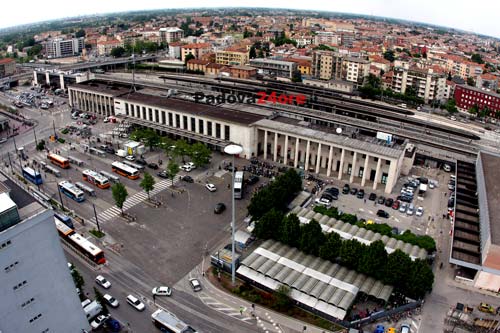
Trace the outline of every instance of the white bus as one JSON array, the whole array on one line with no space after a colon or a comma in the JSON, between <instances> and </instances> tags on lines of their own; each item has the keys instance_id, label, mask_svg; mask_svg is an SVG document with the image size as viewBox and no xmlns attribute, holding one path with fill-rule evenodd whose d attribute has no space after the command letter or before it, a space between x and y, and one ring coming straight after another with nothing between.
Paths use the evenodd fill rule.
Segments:
<instances>
[{"instance_id":1,"label":"white bus","mask_svg":"<svg viewBox=\"0 0 500 333\"><path fill-rule=\"evenodd\" d=\"M92 184L93 184L102 189L105 189L110 187L110 183L108 179L102 175L94 171L87 169L86 169L82 171L83 177L83 179Z\"/></svg>"},{"instance_id":2,"label":"white bus","mask_svg":"<svg viewBox=\"0 0 500 333\"><path fill-rule=\"evenodd\" d=\"M234 189L234 198L237 199L241 199L243 195L244 179L244 172L242 171L237 171L235 172Z\"/></svg>"},{"instance_id":3,"label":"white bus","mask_svg":"<svg viewBox=\"0 0 500 333\"><path fill-rule=\"evenodd\" d=\"M139 178L139 172L138 170L127 165L121 162L116 161L112 163L112 168L113 172L115 172L121 175L130 179L135 179Z\"/></svg>"},{"instance_id":4,"label":"white bus","mask_svg":"<svg viewBox=\"0 0 500 333\"><path fill-rule=\"evenodd\" d=\"M84 193L84 192L68 181L63 181L58 184L60 191L70 198L78 202L81 202L85 200Z\"/></svg>"},{"instance_id":5,"label":"white bus","mask_svg":"<svg viewBox=\"0 0 500 333\"><path fill-rule=\"evenodd\" d=\"M159 309L151 315L154 325L163 332L176 333L196 333L197 331L177 318L175 315L165 310Z\"/></svg>"}]
</instances>

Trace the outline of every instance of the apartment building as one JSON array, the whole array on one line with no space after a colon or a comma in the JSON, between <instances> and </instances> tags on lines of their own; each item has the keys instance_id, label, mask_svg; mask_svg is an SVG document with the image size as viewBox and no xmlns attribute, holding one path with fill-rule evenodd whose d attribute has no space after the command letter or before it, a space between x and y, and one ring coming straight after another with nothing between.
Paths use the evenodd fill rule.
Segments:
<instances>
[{"instance_id":1,"label":"apartment building","mask_svg":"<svg viewBox=\"0 0 500 333\"><path fill-rule=\"evenodd\" d=\"M171 58L180 59L181 57L181 49L183 45L183 43L179 42L173 42L169 44L168 51L168 56Z\"/></svg>"},{"instance_id":2,"label":"apartment building","mask_svg":"<svg viewBox=\"0 0 500 333\"><path fill-rule=\"evenodd\" d=\"M299 58L290 57L286 58L287 61L291 61L297 63L297 70L302 74L300 75L310 76L311 74L311 58L309 57Z\"/></svg>"},{"instance_id":3,"label":"apartment building","mask_svg":"<svg viewBox=\"0 0 500 333\"><path fill-rule=\"evenodd\" d=\"M316 78L324 80L332 80L330 79L339 80L342 78L342 56L338 53L331 51L314 51L312 56L311 67L311 75Z\"/></svg>"},{"instance_id":4,"label":"apartment building","mask_svg":"<svg viewBox=\"0 0 500 333\"><path fill-rule=\"evenodd\" d=\"M297 43L297 47L305 47L305 46L313 44L314 40L314 37L312 36L295 36L290 38L295 41Z\"/></svg>"},{"instance_id":5,"label":"apartment building","mask_svg":"<svg viewBox=\"0 0 500 333\"><path fill-rule=\"evenodd\" d=\"M207 69L207 65L211 63L210 62L206 60L196 59L192 59L187 62L187 70L192 71L200 71L204 73L206 73Z\"/></svg>"},{"instance_id":6,"label":"apartment building","mask_svg":"<svg viewBox=\"0 0 500 333\"><path fill-rule=\"evenodd\" d=\"M110 54L112 49L119 47L123 47L124 46L123 42L117 39L107 39L109 40L98 41L97 43L97 47L98 55L101 56L106 56Z\"/></svg>"},{"instance_id":7,"label":"apartment building","mask_svg":"<svg viewBox=\"0 0 500 333\"><path fill-rule=\"evenodd\" d=\"M297 63L291 61L287 61L275 59L265 58L250 59L250 65L258 69L260 74L268 75L274 77L279 77L292 78L294 72L297 68Z\"/></svg>"},{"instance_id":8,"label":"apartment building","mask_svg":"<svg viewBox=\"0 0 500 333\"><path fill-rule=\"evenodd\" d=\"M216 61L214 62L224 65L244 65L248 64L249 60L249 51L245 48L229 48L225 50L216 51Z\"/></svg>"},{"instance_id":9,"label":"apartment building","mask_svg":"<svg viewBox=\"0 0 500 333\"><path fill-rule=\"evenodd\" d=\"M184 32L182 29L175 27L169 27L165 28L160 28L159 30L159 34L160 42L166 43L170 44L170 43L179 41L180 40L184 37Z\"/></svg>"},{"instance_id":10,"label":"apartment building","mask_svg":"<svg viewBox=\"0 0 500 333\"><path fill-rule=\"evenodd\" d=\"M476 106L480 109L488 108L492 112L488 115L495 118L498 111L500 113L500 94L488 91L465 85L458 85L455 87L454 96L456 105L459 110L467 112L471 107Z\"/></svg>"},{"instance_id":11,"label":"apartment building","mask_svg":"<svg viewBox=\"0 0 500 333\"><path fill-rule=\"evenodd\" d=\"M53 211L45 208L38 203L29 194L2 175L4 181L0 182L0 293L1 297L0 308L0 332L49 332L60 333L89 331L90 327L83 310L73 282L54 222Z\"/></svg>"},{"instance_id":12,"label":"apartment building","mask_svg":"<svg viewBox=\"0 0 500 333\"><path fill-rule=\"evenodd\" d=\"M314 37L314 44L319 45L323 44L326 45L340 45L340 36L337 34L333 32L329 31L318 31Z\"/></svg>"},{"instance_id":13,"label":"apartment building","mask_svg":"<svg viewBox=\"0 0 500 333\"><path fill-rule=\"evenodd\" d=\"M14 74L16 70L16 63L14 59L10 58L3 58L5 59L0 59L0 78L6 77Z\"/></svg>"},{"instance_id":14,"label":"apartment building","mask_svg":"<svg viewBox=\"0 0 500 333\"><path fill-rule=\"evenodd\" d=\"M189 44L181 46L181 60L185 62L185 59L188 54L192 54L194 57L194 59L199 59L205 54L210 52L211 51L211 47L209 43L191 43L193 44Z\"/></svg>"},{"instance_id":15,"label":"apartment building","mask_svg":"<svg viewBox=\"0 0 500 333\"><path fill-rule=\"evenodd\" d=\"M465 80L469 77L475 77L482 74L484 70L484 64L479 64L466 60L459 56L453 55L444 55L446 72L450 73L454 76L458 76Z\"/></svg>"},{"instance_id":16,"label":"apartment building","mask_svg":"<svg viewBox=\"0 0 500 333\"><path fill-rule=\"evenodd\" d=\"M364 58L347 57L342 60L342 78L347 81L352 82L356 86L362 86L364 82L365 78L369 76L370 68L370 62Z\"/></svg>"},{"instance_id":17,"label":"apartment building","mask_svg":"<svg viewBox=\"0 0 500 333\"><path fill-rule=\"evenodd\" d=\"M45 50L47 58L54 58L69 57L81 54L81 53L84 48L84 36L79 38L73 38L69 39L57 38L49 40L44 43Z\"/></svg>"},{"instance_id":18,"label":"apartment building","mask_svg":"<svg viewBox=\"0 0 500 333\"><path fill-rule=\"evenodd\" d=\"M477 76L476 81L476 88L477 88L488 91L495 92L498 90L498 85L499 77L495 75L488 73L487 73Z\"/></svg>"},{"instance_id":19,"label":"apartment building","mask_svg":"<svg viewBox=\"0 0 500 333\"><path fill-rule=\"evenodd\" d=\"M391 90L403 94L407 92L408 87L412 87L416 92L417 96L423 99L425 103L431 103L434 101L444 101L446 86L446 74L436 68L419 68L415 66L412 66L407 62L396 61L393 71Z\"/></svg>"}]
</instances>

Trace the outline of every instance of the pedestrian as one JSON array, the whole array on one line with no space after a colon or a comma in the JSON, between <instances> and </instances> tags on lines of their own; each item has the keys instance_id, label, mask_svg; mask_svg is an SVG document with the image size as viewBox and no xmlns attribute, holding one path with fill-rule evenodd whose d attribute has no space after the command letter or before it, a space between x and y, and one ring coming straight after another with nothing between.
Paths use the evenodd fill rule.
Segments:
<instances>
[{"instance_id":1,"label":"pedestrian","mask_svg":"<svg viewBox=\"0 0 500 333\"><path fill-rule=\"evenodd\" d=\"M221 282L221 274L219 269L218 271L218 276L217 274L218 282Z\"/></svg>"},{"instance_id":2,"label":"pedestrian","mask_svg":"<svg viewBox=\"0 0 500 333\"><path fill-rule=\"evenodd\" d=\"M242 315L244 310L245 309L241 306L240 305L239 312L240 310L240 315Z\"/></svg>"},{"instance_id":3,"label":"pedestrian","mask_svg":"<svg viewBox=\"0 0 500 333\"><path fill-rule=\"evenodd\" d=\"M364 202L366 205L366 199L365 197Z\"/></svg>"}]
</instances>

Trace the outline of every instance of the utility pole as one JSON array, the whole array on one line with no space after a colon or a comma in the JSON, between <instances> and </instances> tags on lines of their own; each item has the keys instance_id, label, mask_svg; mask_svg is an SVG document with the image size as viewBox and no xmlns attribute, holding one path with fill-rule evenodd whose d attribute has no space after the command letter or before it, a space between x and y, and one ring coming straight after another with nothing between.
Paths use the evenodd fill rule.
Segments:
<instances>
[{"instance_id":1,"label":"utility pole","mask_svg":"<svg viewBox=\"0 0 500 333\"><path fill-rule=\"evenodd\" d=\"M35 142L36 147L38 144L36 134L35 127L33 127L33 130Z\"/></svg>"},{"instance_id":2,"label":"utility pole","mask_svg":"<svg viewBox=\"0 0 500 333\"><path fill-rule=\"evenodd\" d=\"M53 125L54 135L54 139L57 139L56 131L55 126L55 120L53 120Z\"/></svg>"},{"instance_id":3,"label":"utility pole","mask_svg":"<svg viewBox=\"0 0 500 333\"><path fill-rule=\"evenodd\" d=\"M9 163L10 164L11 172L13 172L12 161L11 163L10 153L8 152L7 151Z\"/></svg>"},{"instance_id":4,"label":"utility pole","mask_svg":"<svg viewBox=\"0 0 500 333\"><path fill-rule=\"evenodd\" d=\"M65 210L62 197L60 189L59 184L57 184L58 192L61 204L62 209L63 211Z\"/></svg>"},{"instance_id":5,"label":"utility pole","mask_svg":"<svg viewBox=\"0 0 500 333\"><path fill-rule=\"evenodd\" d=\"M98 231L99 231L100 234L101 231L100 226L98 221L98 217L96 211L95 204L93 204L93 208L96 222Z\"/></svg>"}]
</instances>

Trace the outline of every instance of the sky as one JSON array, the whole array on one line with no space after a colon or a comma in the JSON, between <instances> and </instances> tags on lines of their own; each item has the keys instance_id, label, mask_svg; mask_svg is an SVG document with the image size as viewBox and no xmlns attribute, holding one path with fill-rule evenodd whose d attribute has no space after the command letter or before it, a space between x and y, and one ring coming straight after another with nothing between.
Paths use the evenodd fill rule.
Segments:
<instances>
[{"instance_id":1,"label":"sky","mask_svg":"<svg viewBox=\"0 0 500 333\"><path fill-rule=\"evenodd\" d=\"M9 7L0 14L0 28L41 21L92 14L125 11L171 8L222 7L255 7L301 9L319 10L380 16L391 18L405 19L418 22L433 24L470 31L500 38L500 27L498 23L500 8L500 1L496 0L410 0L320 0L312 3L304 0L254 0L250 1L232 0L191 1L187 2L178 1L152 0L131 1L127 0L83 0L78 1L70 0L36 0L10 1L2 7Z\"/></svg>"}]
</instances>

